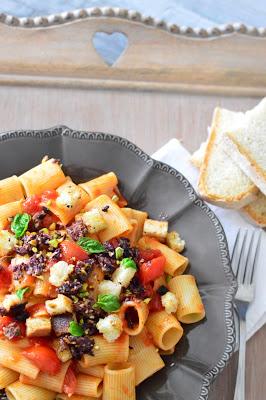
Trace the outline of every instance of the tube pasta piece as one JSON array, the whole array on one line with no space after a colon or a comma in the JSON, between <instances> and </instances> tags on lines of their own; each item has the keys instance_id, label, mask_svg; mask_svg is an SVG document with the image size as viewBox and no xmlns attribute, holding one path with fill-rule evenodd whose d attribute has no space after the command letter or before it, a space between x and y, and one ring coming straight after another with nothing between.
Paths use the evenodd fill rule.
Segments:
<instances>
[{"instance_id":1,"label":"tube pasta piece","mask_svg":"<svg viewBox=\"0 0 266 400\"><path fill-rule=\"evenodd\" d=\"M188 324L197 322L201 320L205 317L205 310L196 284L195 277L191 275L183 275L172 278L169 282L169 289L175 294L178 299L179 303L177 310L177 316L178 320L184 323Z\"/></svg>"},{"instance_id":2,"label":"tube pasta piece","mask_svg":"<svg viewBox=\"0 0 266 400\"><path fill-rule=\"evenodd\" d=\"M63 385L66 373L70 364L70 361L63 364L62 364L60 372L53 376L43 372L40 372L38 376L34 379L30 378L23 374L22 375L21 374L19 379L21 383L28 385L32 385L43 388L53 391L58 392L62 392L63 390Z\"/></svg>"},{"instance_id":3,"label":"tube pasta piece","mask_svg":"<svg viewBox=\"0 0 266 400\"><path fill-rule=\"evenodd\" d=\"M176 275L180 275L186 270L189 260L185 257L171 249L165 245L152 238L147 237L143 237L138 241L138 246L142 249L156 249L160 250L163 255L164 255L166 259L165 272L170 275L174 276Z\"/></svg>"},{"instance_id":4,"label":"tube pasta piece","mask_svg":"<svg viewBox=\"0 0 266 400\"><path fill-rule=\"evenodd\" d=\"M143 235L143 232L144 224L148 217L148 216L147 212L132 209L132 218L136 220L137 222L136 235L135 239L136 243Z\"/></svg>"},{"instance_id":5,"label":"tube pasta piece","mask_svg":"<svg viewBox=\"0 0 266 400\"><path fill-rule=\"evenodd\" d=\"M84 211L89 211L92 209L97 208L99 212L103 215L107 225L107 228L102 231L98 232L98 235L102 243L103 242L109 240L115 237L120 236L125 233L132 230L132 227L129 221L120 208L106 195L101 195L87 204ZM107 212L102 211L102 209L107 206L109 206Z\"/></svg>"},{"instance_id":6,"label":"tube pasta piece","mask_svg":"<svg viewBox=\"0 0 266 400\"><path fill-rule=\"evenodd\" d=\"M98 335L93 337L95 341L94 350L94 356L88 355L84 355L82 359L79 363L80 366L84 368L90 367L95 365L99 365L106 364L112 362L123 362L127 361L129 353L129 338L127 334L122 334L116 341L112 342L107 342L102 336Z\"/></svg>"},{"instance_id":7,"label":"tube pasta piece","mask_svg":"<svg viewBox=\"0 0 266 400\"><path fill-rule=\"evenodd\" d=\"M1 205L17 201L22 200L24 199L24 195L22 186L17 176L14 175L14 176L4 179L0 181L0 205Z\"/></svg>"},{"instance_id":8,"label":"tube pasta piece","mask_svg":"<svg viewBox=\"0 0 266 400\"><path fill-rule=\"evenodd\" d=\"M136 385L138 385L146 379L154 374L165 366L164 362L158 353L158 349L154 345L146 329L144 329L139 335L130 337L130 348L129 357L128 361L135 366L136 380Z\"/></svg>"},{"instance_id":9,"label":"tube pasta piece","mask_svg":"<svg viewBox=\"0 0 266 400\"><path fill-rule=\"evenodd\" d=\"M13 343L5 340L0 340L0 364L7 368L9 368L19 373L24 374L31 379L35 379L39 373L39 369L21 354L21 349Z\"/></svg>"},{"instance_id":10,"label":"tube pasta piece","mask_svg":"<svg viewBox=\"0 0 266 400\"><path fill-rule=\"evenodd\" d=\"M68 224L75 216L85 205L89 201L89 197L85 191L80 187L73 182L69 176L63 184L57 188L58 198L47 208L52 212L58 217L63 224Z\"/></svg>"},{"instance_id":11,"label":"tube pasta piece","mask_svg":"<svg viewBox=\"0 0 266 400\"><path fill-rule=\"evenodd\" d=\"M118 183L118 180L114 172L110 172L110 173L105 174L98 177L87 182L78 185L84 190L85 190L90 197L90 200L92 200L99 196L103 194L109 195L110 196L113 192Z\"/></svg>"},{"instance_id":12,"label":"tube pasta piece","mask_svg":"<svg viewBox=\"0 0 266 400\"><path fill-rule=\"evenodd\" d=\"M85 396L89 396L99 398L102 394L103 388L102 379L94 376L90 376L85 374L79 374L77 377L77 383L75 391L75 394L77 394Z\"/></svg>"},{"instance_id":13,"label":"tube pasta piece","mask_svg":"<svg viewBox=\"0 0 266 400\"><path fill-rule=\"evenodd\" d=\"M166 221L161 221L149 219L146 219L144 223L143 231L143 235L146 236L154 237L160 241L165 241L167 235L168 229L168 222Z\"/></svg>"},{"instance_id":14,"label":"tube pasta piece","mask_svg":"<svg viewBox=\"0 0 266 400\"><path fill-rule=\"evenodd\" d=\"M43 388L41 388L34 386L24 384L18 381L13 383L6 388L6 393L8 397L9 400L54 400L56 395L56 393Z\"/></svg>"},{"instance_id":15,"label":"tube pasta piece","mask_svg":"<svg viewBox=\"0 0 266 400\"><path fill-rule=\"evenodd\" d=\"M133 336L138 335L142 331L147 319L149 314L149 310L147 304L142 301L134 300L136 301L128 301L124 302L119 312L120 319L123 321L123 328L126 333Z\"/></svg>"},{"instance_id":16,"label":"tube pasta piece","mask_svg":"<svg viewBox=\"0 0 266 400\"><path fill-rule=\"evenodd\" d=\"M166 350L160 350L159 353L161 355L170 355L174 354L175 351L175 347L170 348L172 349Z\"/></svg>"},{"instance_id":17,"label":"tube pasta piece","mask_svg":"<svg viewBox=\"0 0 266 400\"><path fill-rule=\"evenodd\" d=\"M78 371L84 374L94 376L99 378L103 378L104 376L104 365L96 365L92 367L89 367L85 368L80 365L78 367Z\"/></svg>"},{"instance_id":18,"label":"tube pasta piece","mask_svg":"<svg viewBox=\"0 0 266 400\"><path fill-rule=\"evenodd\" d=\"M10 222L9 219L19 213L21 213L23 212L22 205L22 201L20 200L21 201L16 201L11 203L5 204L0 206L0 229L5 229L9 223Z\"/></svg>"},{"instance_id":19,"label":"tube pasta piece","mask_svg":"<svg viewBox=\"0 0 266 400\"><path fill-rule=\"evenodd\" d=\"M96 398L95 397L87 396L77 395L75 394L70 397L68 395L64 394L57 394L56 399L57 400L88 400L96 400ZM100 398L98 399L100 400Z\"/></svg>"},{"instance_id":20,"label":"tube pasta piece","mask_svg":"<svg viewBox=\"0 0 266 400\"><path fill-rule=\"evenodd\" d=\"M136 245L137 238L137 234L138 224L137 220L130 218L129 221L132 227L132 230L126 233L127 234L122 234L122 236L128 238L130 241L130 246L132 246L132 247Z\"/></svg>"},{"instance_id":21,"label":"tube pasta piece","mask_svg":"<svg viewBox=\"0 0 266 400\"><path fill-rule=\"evenodd\" d=\"M147 318L146 326L151 335L156 346L163 350L169 350L178 343L181 338L183 334L183 328L174 316L170 314L168 314L164 311L157 311L159 312L154 312Z\"/></svg>"},{"instance_id":22,"label":"tube pasta piece","mask_svg":"<svg viewBox=\"0 0 266 400\"><path fill-rule=\"evenodd\" d=\"M123 363L119 364L114 363L106 365L105 370L104 378L103 395L103 400L136 400L135 385L135 369L133 365L129 363Z\"/></svg>"},{"instance_id":23,"label":"tube pasta piece","mask_svg":"<svg viewBox=\"0 0 266 400\"><path fill-rule=\"evenodd\" d=\"M64 174L60 166L54 159L51 159L38 165L25 173L19 177L19 179L23 186L26 194L28 196L35 194L41 195L44 191L58 188L66 179Z\"/></svg>"},{"instance_id":24,"label":"tube pasta piece","mask_svg":"<svg viewBox=\"0 0 266 400\"><path fill-rule=\"evenodd\" d=\"M0 389L4 389L5 388L12 383L18 380L19 376L19 373L12 370L11 369L0 366Z\"/></svg>"}]
</instances>

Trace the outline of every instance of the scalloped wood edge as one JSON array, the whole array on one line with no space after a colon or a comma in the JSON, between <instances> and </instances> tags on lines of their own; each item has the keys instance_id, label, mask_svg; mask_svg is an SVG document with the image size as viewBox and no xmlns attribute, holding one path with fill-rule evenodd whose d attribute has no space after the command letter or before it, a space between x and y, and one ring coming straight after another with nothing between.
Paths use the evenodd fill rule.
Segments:
<instances>
[{"instance_id":1,"label":"scalloped wood edge","mask_svg":"<svg viewBox=\"0 0 266 400\"><path fill-rule=\"evenodd\" d=\"M242 25L228 25L207 30L179 27L145 17L137 12L110 8L92 8L43 17L29 18L18 18L0 14L0 46L1 52L0 75L0 84L18 86L39 86L84 88L108 90L114 89L127 90L221 94L228 96L266 96L266 28L248 28ZM92 39L95 32L104 32L111 33L117 31L122 32L128 36L128 47L112 67L106 65L93 47Z\"/></svg>"},{"instance_id":2,"label":"scalloped wood edge","mask_svg":"<svg viewBox=\"0 0 266 400\"><path fill-rule=\"evenodd\" d=\"M19 18L5 13L0 13L0 22L13 26L18 26L28 28L37 28L51 26L70 22L81 19L93 17L100 17L119 18L137 22L160 29L165 30L171 33L189 37L202 38L207 38L220 36L235 33L239 33L252 36L266 37L266 27L260 27L250 26L240 23L230 23L222 25L218 25L210 28L193 28L189 26L179 26L175 24L169 24L163 20L157 20L149 16L145 16L134 10L129 10L120 8L104 7L101 8L95 7L93 8L88 8L78 9L57 14L53 14L45 16Z\"/></svg>"}]
</instances>

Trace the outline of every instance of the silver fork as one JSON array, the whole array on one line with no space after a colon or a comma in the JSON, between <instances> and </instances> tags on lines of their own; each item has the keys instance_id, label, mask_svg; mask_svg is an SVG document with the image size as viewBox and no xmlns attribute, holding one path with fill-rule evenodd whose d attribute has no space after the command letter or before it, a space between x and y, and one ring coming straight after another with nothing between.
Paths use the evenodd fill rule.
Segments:
<instances>
[{"instance_id":1,"label":"silver fork","mask_svg":"<svg viewBox=\"0 0 266 400\"><path fill-rule=\"evenodd\" d=\"M232 256L232 267L238 282L238 289L235 298L235 305L239 316L240 322L239 354L238 369L235 392L234 396L234 400L245 400L245 365L246 343L246 316L247 310L254 297L254 287L253 280L255 267L258 254L260 240L261 238L261 229L258 233L254 229L252 233L249 233L247 229L243 230L240 229L237 234L236 240L234 246Z\"/></svg>"}]
</instances>

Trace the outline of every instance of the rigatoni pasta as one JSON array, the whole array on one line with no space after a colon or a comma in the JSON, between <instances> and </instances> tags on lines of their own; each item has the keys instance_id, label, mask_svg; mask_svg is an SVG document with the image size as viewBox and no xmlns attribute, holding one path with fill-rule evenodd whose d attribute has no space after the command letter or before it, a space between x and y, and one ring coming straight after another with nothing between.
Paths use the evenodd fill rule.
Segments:
<instances>
[{"instance_id":1,"label":"rigatoni pasta","mask_svg":"<svg viewBox=\"0 0 266 400\"><path fill-rule=\"evenodd\" d=\"M111 172L81 184L74 183L71 178L65 176L58 161L44 159L43 163L25 173L18 178L14 176L0 181L0 378L0 388L5 388L10 400L65 400L70 398L74 400L136 400L135 387L164 367L160 353L165 355L173 353L184 332L180 322L189 323L198 321L204 317L205 311L193 276L183 274L189 262L188 258L178 253L184 249L185 242L176 231L168 232L168 222L148 218L147 212L127 207L127 202L118 189L118 181L115 173Z\"/></svg>"},{"instance_id":2,"label":"rigatoni pasta","mask_svg":"<svg viewBox=\"0 0 266 400\"><path fill-rule=\"evenodd\" d=\"M176 294L179 302L177 312L177 316L178 320L186 324L195 323L201 320L205 317L205 310L196 284L195 277L191 275L184 275L175 277L169 281L169 287L172 292Z\"/></svg>"}]
</instances>

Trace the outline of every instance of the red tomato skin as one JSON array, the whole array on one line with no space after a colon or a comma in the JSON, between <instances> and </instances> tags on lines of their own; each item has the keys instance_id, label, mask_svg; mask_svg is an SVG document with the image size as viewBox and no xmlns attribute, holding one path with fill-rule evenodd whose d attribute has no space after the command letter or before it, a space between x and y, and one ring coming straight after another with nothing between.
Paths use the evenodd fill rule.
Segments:
<instances>
[{"instance_id":1,"label":"red tomato skin","mask_svg":"<svg viewBox=\"0 0 266 400\"><path fill-rule=\"evenodd\" d=\"M161 301L161 297L158 293L154 293L152 299L148 305L149 306L149 310L150 312L161 311L164 309Z\"/></svg>"},{"instance_id":2,"label":"red tomato skin","mask_svg":"<svg viewBox=\"0 0 266 400\"><path fill-rule=\"evenodd\" d=\"M156 249L155 250L151 249L147 249L145 250L139 250L139 258L144 260L145 261L149 261L162 255L161 251Z\"/></svg>"},{"instance_id":3,"label":"red tomato skin","mask_svg":"<svg viewBox=\"0 0 266 400\"><path fill-rule=\"evenodd\" d=\"M55 200L58 196L58 192L57 194L56 190L46 190L41 196L41 201L44 203L50 200Z\"/></svg>"},{"instance_id":4,"label":"red tomato skin","mask_svg":"<svg viewBox=\"0 0 266 400\"><path fill-rule=\"evenodd\" d=\"M41 201L41 196L37 195L32 195L28 197L27 197L25 201L23 203L23 211L28 214L33 215L36 213L41 211L42 210Z\"/></svg>"},{"instance_id":5,"label":"red tomato skin","mask_svg":"<svg viewBox=\"0 0 266 400\"><path fill-rule=\"evenodd\" d=\"M59 219L56 215L52 214L47 214L42 221L42 227L45 228L49 228L51 224L56 223L60 220Z\"/></svg>"},{"instance_id":6,"label":"red tomato skin","mask_svg":"<svg viewBox=\"0 0 266 400\"><path fill-rule=\"evenodd\" d=\"M12 282L12 272L7 268L0 265L0 293L4 293L8 292L9 289Z\"/></svg>"},{"instance_id":7,"label":"red tomato skin","mask_svg":"<svg viewBox=\"0 0 266 400\"><path fill-rule=\"evenodd\" d=\"M88 259L88 253L75 243L68 240L64 240L60 245L62 252L62 259L67 262L70 262L76 259L82 261Z\"/></svg>"},{"instance_id":8,"label":"red tomato skin","mask_svg":"<svg viewBox=\"0 0 266 400\"><path fill-rule=\"evenodd\" d=\"M44 303L37 303L39 304L35 304L27 308L27 310L30 315L30 317L36 318L37 317L49 317L49 315L47 311Z\"/></svg>"},{"instance_id":9,"label":"red tomato skin","mask_svg":"<svg viewBox=\"0 0 266 400\"><path fill-rule=\"evenodd\" d=\"M68 395L71 396L75 391L77 384L77 379L74 370L72 366L70 366L67 371L66 375L65 376L63 387L63 392Z\"/></svg>"},{"instance_id":10,"label":"red tomato skin","mask_svg":"<svg viewBox=\"0 0 266 400\"><path fill-rule=\"evenodd\" d=\"M55 351L50 347L40 344L36 344L22 350L22 354L40 369L40 371L47 373L50 375L56 375L60 371L61 367L61 362L57 356Z\"/></svg>"},{"instance_id":11,"label":"red tomato skin","mask_svg":"<svg viewBox=\"0 0 266 400\"><path fill-rule=\"evenodd\" d=\"M11 323L14 322L14 319L8 316L1 316L0 319L0 337L4 337L3 328L7 326Z\"/></svg>"},{"instance_id":12,"label":"red tomato skin","mask_svg":"<svg viewBox=\"0 0 266 400\"><path fill-rule=\"evenodd\" d=\"M163 275L166 261L165 257L162 254L161 256L154 258L151 260L141 264L139 270L139 274L141 282L145 285L146 284L152 281L153 281Z\"/></svg>"}]
</instances>

